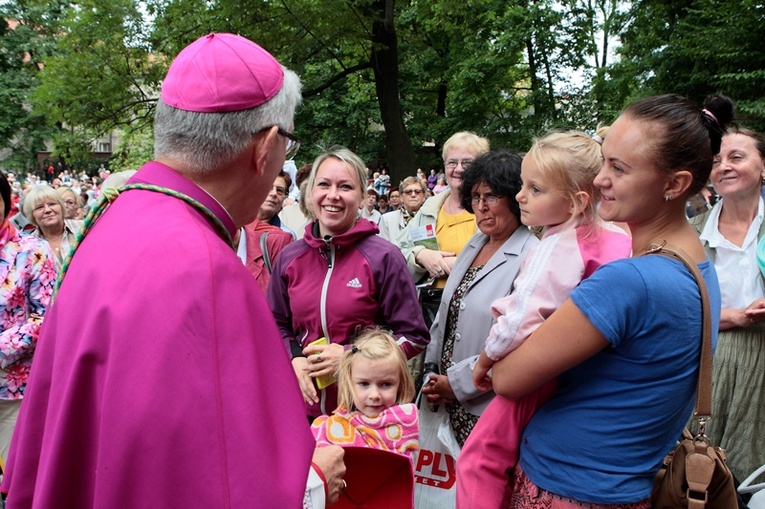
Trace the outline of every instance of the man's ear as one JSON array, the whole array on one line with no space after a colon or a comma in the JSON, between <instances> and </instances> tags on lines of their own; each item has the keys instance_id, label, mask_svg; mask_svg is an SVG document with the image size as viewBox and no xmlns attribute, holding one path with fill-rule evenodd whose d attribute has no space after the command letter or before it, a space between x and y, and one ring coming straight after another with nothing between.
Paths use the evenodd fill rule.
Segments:
<instances>
[{"instance_id":1,"label":"man's ear","mask_svg":"<svg viewBox=\"0 0 765 509\"><path fill-rule=\"evenodd\" d=\"M667 182L666 181L664 196L668 196L672 199L679 197L689 189L693 182L693 174L688 170L681 170L668 175Z\"/></svg>"},{"instance_id":2,"label":"man's ear","mask_svg":"<svg viewBox=\"0 0 765 509\"><path fill-rule=\"evenodd\" d=\"M256 173L262 175L265 173L266 163L271 151L276 148L276 141L278 134L278 126L272 126L269 130L261 132L253 136L255 145L253 152L253 162Z\"/></svg>"}]
</instances>

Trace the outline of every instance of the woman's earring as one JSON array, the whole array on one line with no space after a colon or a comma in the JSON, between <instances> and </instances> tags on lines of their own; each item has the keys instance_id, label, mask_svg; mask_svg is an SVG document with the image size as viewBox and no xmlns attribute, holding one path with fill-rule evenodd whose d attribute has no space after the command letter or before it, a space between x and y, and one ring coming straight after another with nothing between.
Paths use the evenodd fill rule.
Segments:
<instances>
[{"instance_id":1,"label":"woman's earring","mask_svg":"<svg viewBox=\"0 0 765 509\"><path fill-rule=\"evenodd\" d=\"M665 195L665 202L667 202L672 199L672 196L670 195Z\"/></svg>"}]
</instances>

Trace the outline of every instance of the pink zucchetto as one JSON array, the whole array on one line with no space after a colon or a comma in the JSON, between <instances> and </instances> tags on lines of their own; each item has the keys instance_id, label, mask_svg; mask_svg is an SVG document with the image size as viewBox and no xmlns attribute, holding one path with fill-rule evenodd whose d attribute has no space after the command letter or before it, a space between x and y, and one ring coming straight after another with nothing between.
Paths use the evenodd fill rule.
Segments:
<instances>
[{"instance_id":1,"label":"pink zucchetto","mask_svg":"<svg viewBox=\"0 0 765 509\"><path fill-rule=\"evenodd\" d=\"M161 98L165 104L182 110L207 113L240 111L262 105L275 96L282 87L284 76L283 69L277 60L265 50L250 40L234 34L221 33L204 36L183 49L174 60L162 85Z\"/></svg>"}]
</instances>

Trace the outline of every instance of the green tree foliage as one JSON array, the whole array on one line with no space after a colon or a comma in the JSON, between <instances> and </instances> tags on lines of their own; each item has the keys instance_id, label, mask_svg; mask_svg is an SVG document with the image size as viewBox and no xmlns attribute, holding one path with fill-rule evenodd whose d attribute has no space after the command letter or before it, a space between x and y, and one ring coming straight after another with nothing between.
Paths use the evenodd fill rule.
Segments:
<instances>
[{"instance_id":1,"label":"green tree foliage","mask_svg":"<svg viewBox=\"0 0 765 509\"><path fill-rule=\"evenodd\" d=\"M663 93L677 93L687 96L700 103L709 95L720 92L727 94L736 101L739 120L759 130L765 129L765 99L761 93L765 84L765 54L762 50L761 41L765 40L765 5L752 0L686 0L675 2L663 2L656 0L642 0L633 3L630 13L631 25L622 35L621 62L612 69L611 96L623 103L639 96Z\"/></svg>"},{"instance_id":2,"label":"green tree foliage","mask_svg":"<svg viewBox=\"0 0 765 509\"><path fill-rule=\"evenodd\" d=\"M115 128L138 124L139 128L151 123L156 91L165 70L161 55L153 54L147 40L145 21L134 0L84 0L71 5L60 25L61 34L57 36L57 53L45 61L41 85L36 89L33 99L38 109L45 111L59 122L71 126L84 126L96 137Z\"/></svg>"},{"instance_id":3,"label":"green tree foliage","mask_svg":"<svg viewBox=\"0 0 765 509\"><path fill-rule=\"evenodd\" d=\"M30 94L40 83L40 71L42 64L55 52L55 41L54 37L56 22L63 5L59 2L45 2L27 1L0 5L0 71L0 149L7 149L7 154L2 163L10 170L25 173L34 172L37 168L36 153L45 150L45 141L55 136L56 129L50 127L43 112L31 112Z\"/></svg>"},{"instance_id":4,"label":"green tree foliage","mask_svg":"<svg viewBox=\"0 0 765 509\"><path fill-rule=\"evenodd\" d=\"M444 0L436 2L421 0L207 0L95 0L44 2L37 0L11 0L2 6L6 19L24 19L23 27L0 31L0 105L0 145L13 146L15 153L34 154L41 140L54 138L45 132L45 123L66 129L57 139L57 153L77 158L89 141L115 128L129 129L119 160L126 168L148 153L151 119L162 78L172 58L186 45L208 32L232 32L254 39L302 77L305 100L297 115L295 130L306 141L297 164L308 162L324 147L340 143L359 153L371 166L387 163L395 181L421 167L439 166L441 145L455 131L470 130L489 137L493 145L525 151L533 135L555 127L593 129L598 122L610 122L627 101L646 94L677 92L699 101L712 92L723 91L737 100L740 113L757 128L765 117L765 101L761 97L765 56L756 45L763 39L763 6L754 1L682 0L676 2L603 0ZM618 36L621 45L615 62L610 44Z\"/></svg>"}]
</instances>

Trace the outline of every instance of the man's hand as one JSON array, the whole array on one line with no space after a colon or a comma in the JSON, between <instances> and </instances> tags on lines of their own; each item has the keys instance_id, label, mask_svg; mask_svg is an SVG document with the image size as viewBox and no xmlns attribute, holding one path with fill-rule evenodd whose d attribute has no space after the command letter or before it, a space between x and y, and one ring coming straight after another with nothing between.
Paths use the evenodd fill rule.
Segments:
<instances>
[{"instance_id":1,"label":"man's hand","mask_svg":"<svg viewBox=\"0 0 765 509\"><path fill-rule=\"evenodd\" d=\"M343 460L344 456L344 451L342 447L334 445L317 446L314 451L312 461L321 471L326 481L328 498L327 505L329 506L337 502L341 493L345 488L345 481L342 479L346 472L346 468Z\"/></svg>"}]
</instances>

